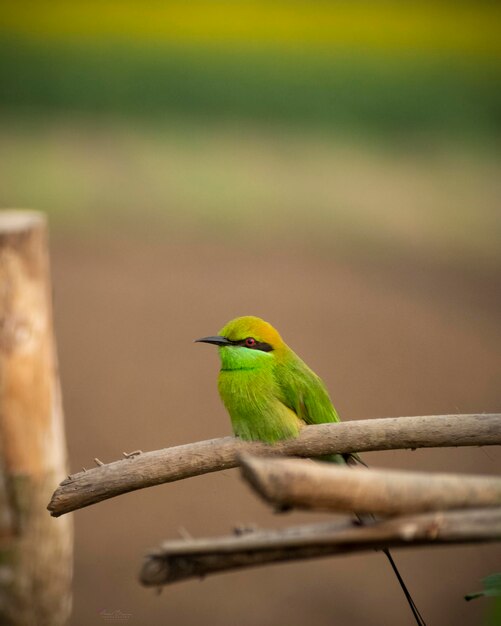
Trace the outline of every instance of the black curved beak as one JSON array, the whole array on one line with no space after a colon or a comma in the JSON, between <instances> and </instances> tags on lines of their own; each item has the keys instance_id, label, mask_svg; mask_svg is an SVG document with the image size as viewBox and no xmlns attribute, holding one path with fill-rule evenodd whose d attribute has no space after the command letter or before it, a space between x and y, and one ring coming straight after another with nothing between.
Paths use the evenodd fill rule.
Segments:
<instances>
[{"instance_id":1,"label":"black curved beak","mask_svg":"<svg viewBox=\"0 0 501 626\"><path fill-rule=\"evenodd\" d=\"M216 345L221 346L233 345L231 341L230 341L226 338L222 336L210 336L206 337L194 340L194 342L202 342Z\"/></svg>"}]
</instances>

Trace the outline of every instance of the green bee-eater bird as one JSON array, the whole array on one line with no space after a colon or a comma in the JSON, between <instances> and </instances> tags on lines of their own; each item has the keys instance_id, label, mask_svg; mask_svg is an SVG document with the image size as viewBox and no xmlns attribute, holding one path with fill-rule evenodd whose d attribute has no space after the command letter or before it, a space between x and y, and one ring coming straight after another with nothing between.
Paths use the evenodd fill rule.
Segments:
<instances>
[{"instance_id":1,"label":"green bee-eater bird","mask_svg":"<svg viewBox=\"0 0 501 626\"><path fill-rule=\"evenodd\" d=\"M330 399L327 389L322 381L283 340L278 332L272 325L257 317L245 316L231 320L219 331L218 335L201 338L195 341L218 345L221 362L221 367L218 380L218 389L223 402L229 413L235 435L245 440L257 440L272 444L280 440L297 437L303 425L340 421L339 417ZM389 551L384 550L404 592L418 624L422 626L424 623L398 571ZM330 455L327 460L343 462L351 455Z\"/></svg>"}]
</instances>

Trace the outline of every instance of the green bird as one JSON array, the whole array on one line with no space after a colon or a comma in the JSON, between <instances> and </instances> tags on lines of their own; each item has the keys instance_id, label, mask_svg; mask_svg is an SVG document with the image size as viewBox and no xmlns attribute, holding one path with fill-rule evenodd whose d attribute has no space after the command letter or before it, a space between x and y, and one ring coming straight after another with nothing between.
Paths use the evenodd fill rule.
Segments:
<instances>
[{"instance_id":1,"label":"green bird","mask_svg":"<svg viewBox=\"0 0 501 626\"><path fill-rule=\"evenodd\" d=\"M267 322L255 316L244 316L231 320L219 331L218 335L205 337L195 341L218 345L221 364L218 380L219 394L230 416L234 434L244 440L257 440L272 444L281 440L297 437L305 424L317 424L340 421L324 383L283 340L277 330ZM417 623L422 626L424 622L407 589L389 551L384 550L403 590ZM320 459L343 463L351 458L360 461L357 455L336 455Z\"/></svg>"}]
</instances>

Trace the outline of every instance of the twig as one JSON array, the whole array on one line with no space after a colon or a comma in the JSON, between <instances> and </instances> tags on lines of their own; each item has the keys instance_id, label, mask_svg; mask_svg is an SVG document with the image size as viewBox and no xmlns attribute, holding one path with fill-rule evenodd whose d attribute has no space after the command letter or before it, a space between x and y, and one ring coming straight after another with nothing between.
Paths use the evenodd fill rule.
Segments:
<instances>
[{"instance_id":1,"label":"twig","mask_svg":"<svg viewBox=\"0 0 501 626\"><path fill-rule=\"evenodd\" d=\"M127 492L151 486L230 468L238 465L238 455L243 452L268 455L312 457L335 453L429 447L501 445L501 414L472 414L467 415L426 416L373 419L305 427L298 438L269 446L257 442L247 443L233 437L209 440L140 454L72 475L71 479L64 480L53 495L48 509L55 517Z\"/></svg>"},{"instance_id":2,"label":"twig","mask_svg":"<svg viewBox=\"0 0 501 626\"><path fill-rule=\"evenodd\" d=\"M356 526L351 522L308 525L283 530L258 531L240 536L228 536L216 538L169 541L147 555L140 573L140 580L143 585L150 586L164 585L195 577L200 577L225 571L293 560L306 559L376 550L386 548L428 546L496 541L501 540L501 508L424 514L394 518Z\"/></svg>"},{"instance_id":3,"label":"twig","mask_svg":"<svg viewBox=\"0 0 501 626\"><path fill-rule=\"evenodd\" d=\"M344 512L370 513L380 515L402 515L454 509L493 507L501 507L501 478L497 477L456 474L352 468L323 463L315 463L302 459L283 459L261 458L243 455L240 460L244 477L265 500L280 508L287 507Z\"/></svg>"}]
</instances>

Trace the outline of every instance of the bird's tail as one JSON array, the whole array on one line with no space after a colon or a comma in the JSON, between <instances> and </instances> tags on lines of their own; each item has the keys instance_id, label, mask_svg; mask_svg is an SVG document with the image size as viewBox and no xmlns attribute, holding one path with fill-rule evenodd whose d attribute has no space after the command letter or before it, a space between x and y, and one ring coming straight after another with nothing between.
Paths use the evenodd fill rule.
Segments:
<instances>
[{"instance_id":1,"label":"bird's tail","mask_svg":"<svg viewBox=\"0 0 501 626\"><path fill-rule=\"evenodd\" d=\"M408 603L418 626L427 626L417 607L401 575L389 549L382 549L383 552L387 558ZM368 467L357 454L351 453L342 455L344 462L348 465L354 465L361 464L366 467ZM362 516L356 515L362 525L369 519L373 520L375 519L373 515L368 515Z\"/></svg>"},{"instance_id":2,"label":"bird's tail","mask_svg":"<svg viewBox=\"0 0 501 626\"><path fill-rule=\"evenodd\" d=\"M402 590L412 612L418 626L427 626L417 607L402 577L390 551L387 547L382 550L387 558L393 571ZM374 515L368 514L362 515L356 514L357 519L361 525L365 525L369 520L373 521L376 519Z\"/></svg>"},{"instance_id":3,"label":"bird's tail","mask_svg":"<svg viewBox=\"0 0 501 626\"><path fill-rule=\"evenodd\" d=\"M387 558L393 570L407 601L415 619L416 623L420 626L427 626L417 607L394 561L389 549L384 549L383 552Z\"/></svg>"}]
</instances>

